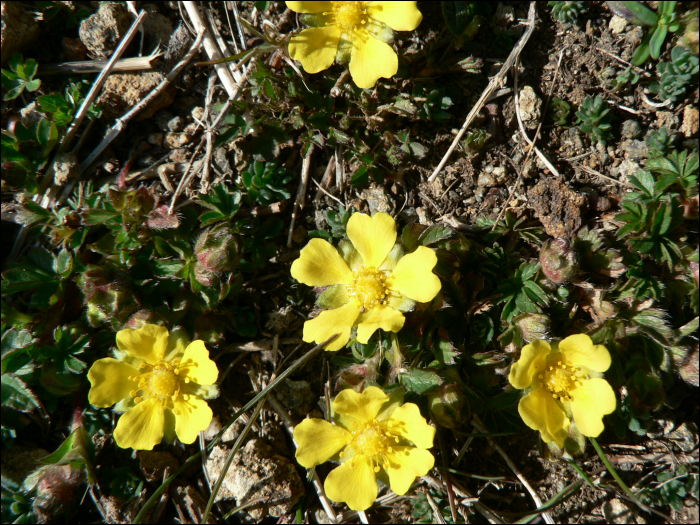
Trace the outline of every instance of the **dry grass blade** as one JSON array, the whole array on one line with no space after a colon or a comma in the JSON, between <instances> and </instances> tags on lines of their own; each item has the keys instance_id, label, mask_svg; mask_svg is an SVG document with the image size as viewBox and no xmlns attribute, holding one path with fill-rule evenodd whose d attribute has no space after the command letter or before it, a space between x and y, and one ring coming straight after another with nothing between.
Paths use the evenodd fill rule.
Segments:
<instances>
[{"instance_id":1,"label":"dry grass blade","mask_svg":"<svg viewBox=\"0 0 700 525\"><path fill-rule=\"evenodd\" d=\"M535 28L535 23L536 3L531 1L528 14L527 28L518 42L501 68L498 74L493 77L475 105L467 116L465 122L440 162L428 179L429 183L436 179L439 173L443 169L452 153L468 128L474 118L478 114L493 92L497 90L510 69L513 65L527 43Z\"/></svg>"},{"instance_id":2,"label":"dry grass blade","mask_svg":"<svg viewBox=\"0 0 700 525\"><path fill-rule=\"evenodd\" d=\"M537 493L502 448L490 437L488 437L489 442L493 447L503 458L510 469L518 478L529 493L535 503L536 507L538 508L542 507L542 502ZM477 415L474 415L472 421L473 426L479 431L485 433L489 432L478 417ZM551 524L556 523L548 512L543 512L542 515L546 523Z\"/></svg>"}]
</instances>

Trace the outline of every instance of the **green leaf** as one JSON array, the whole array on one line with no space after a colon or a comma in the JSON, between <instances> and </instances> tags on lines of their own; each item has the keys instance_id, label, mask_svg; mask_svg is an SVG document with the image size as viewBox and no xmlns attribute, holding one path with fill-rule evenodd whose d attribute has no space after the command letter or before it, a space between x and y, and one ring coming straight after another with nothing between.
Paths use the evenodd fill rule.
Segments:
<instances>
[{"instance_id":1,"label":"green leaf","mask_svg":"<svg viewBox=\"0 0 700 525\"><path fill-rule=\"evenodd\" d=\"M668 29L665 25L661 25L656 28L652 30L652 35L649 44L649 51L652 58L658 59L661 53L661 49L668 32Z\"/></svg>"},{"instance_id":2,"label":"green leaf","mask_svg":"<svg viewBox=\"0 0 700 525\"><path fill-rule=\"evenodd\" d=\"M45 274L34 269L28 268L16 268L5 271L2 275L3 279L2 284L2 295L7 295L23 291L35 289L42 285L53 281L53 277Z\"/></svg>"},{"instance_id":3,"label":"green leaf","mask_svg":"<svg viewBox=\"0 0 700 525\"><path fill-rule=\"evenodd\" d=\"M430 227L421 234L418 240L419 245L428 246L437 242L443 240L447 238L453 233L451 228L444 226L440 226L436 225Z\"/></svg>"},{"instance_id":4,"label":"green leaf","mask_svg":"<svg viewBox=\"0 0 700 525\"><path fill-rule=\"evenodd\" d=\"M31 412L36 408L42 407L39 399L23 380L18 378L15 374L9 373L3 373L1 377L1 383L0 400L2 405L24 412Z\"/></svg>"},{"instance_id":5,"label":"green leaf","mask_svg":"<svg viewBox=\"0 0 700 525\"><path fill-rule=\"evenodd\" d=\"M398 378L400 384L408 390L418 394L423 394L440 385L443 381L437 373L431 370L410 369L405 373L399 374Z\"/></svg>"},{"instance_id":6,"label":"green leaf","mask_svg":"<svg viewBox=\"0 0 700 525\"><path fill-rule=\"evenodd\" d=\"M97 225L102 224L109 221L121 216L121 212L99 209L90 209L82 212L81 216L85 224L89 226Z\"/></svg>"}]
</instances>

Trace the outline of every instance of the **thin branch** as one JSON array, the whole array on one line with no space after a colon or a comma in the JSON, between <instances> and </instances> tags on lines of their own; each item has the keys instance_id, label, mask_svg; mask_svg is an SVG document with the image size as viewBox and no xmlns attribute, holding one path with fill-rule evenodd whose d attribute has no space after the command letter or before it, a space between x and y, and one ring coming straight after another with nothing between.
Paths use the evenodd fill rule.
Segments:
<instances>
[{"instance_id":1,"label":"thin branch","mask_svg":"<svg viewBox=\"0 0 700 525\"><path fill-rule=\"evenodd\" d=\"M304 199L308 184L311 161L311 155L313 151L313 144L305 157L303 157L301 179L293 209L287 241L287 247L290 247L292 242L292 236L298 210L304 208Z\"/></svg>"},{"instance_id":2,"label":"thin branch","mask_svg":"<svg viewBox=\"0 0 700 525\"><path fill-rule=\"evenodd\" d=\"M527 43L533 32L535 27L535 2L531 2L528 15L527 28L503 65L499 73L492 78L489 84L482 94L477 102L468 115L462 127L449 148L436 168L428 179L429 183L433 181L444 167L452 153L475 117L480 111L491 94L500 87L501 83Z\"/></svg>"},{"instance_id":3,"label":"thin branch","mask_svg":"<svg viewBox=\"0 0 700 525\"><path fill-rule=\"evenodd\" d=\"M95 73L103 70L109 61L104 58L99 60L72 61L53 64L44 64L39 67L39 74L67 74L71 75L78 74ZM136 57L120 59L115 62L111 72L125 72L132 71L151 70L157 60L163 56L163 52L158 54L142 57Z\"/></svg>"},{"instance_id":4,"label":"thin branch","mask_svg":"<svg viewBox=\"0 0 700 525\"><path fill-rule=\"evenodd\" d=\"M487 437L491 445L503 458L510 469L515 474L531 496L537 508L542 507L542 502L537 493L532 487L527 480L512 461L503 449L490 437ZM474 415L472 421L473 426L479 431L484 433L488 433L488 431L477 415ZM546 523L551 524L556 523L548 512L543 512L542 516Z\"/></svg>"}]
</instances>

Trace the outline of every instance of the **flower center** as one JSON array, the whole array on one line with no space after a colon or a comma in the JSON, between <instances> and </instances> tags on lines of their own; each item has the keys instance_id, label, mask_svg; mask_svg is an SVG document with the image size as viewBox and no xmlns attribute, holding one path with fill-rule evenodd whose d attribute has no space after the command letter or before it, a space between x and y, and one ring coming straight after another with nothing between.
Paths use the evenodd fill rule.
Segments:
<instances>
[{"instance_id":1,"label":"flower center","mask_svg":"<svg viewBox=\"0 0 700 525\"><path fill-rule=\"evenodd\" d=\"M389 467L387 456L395 453L393 446L399 442L399 437L392 432L392 423L388 421L380 421L373 419L372 421L364 423L352 432L352 441L343 452L339 453L341 458L345 457L348 452L352 452L352 456L353 467L356 458L362 456L368 459L374 467L374 472L379 472L381 464L385 469Z\"/></svg>"},{"instance_id":2,"label":"flower center","mask_svg":"<svg viewBox=\"0 0 700 525\"><path fill-rule=\"evenodd\" d=\"M369 309L383 304L389 292L386 283L386 275L380 271L363 267L362 269L354 273L353 284L348 286L348 294L351 298L355 298L360 302L363 312Z\"/></svg>"},{"instance_id":3,"label":"flower center","mask_svg":"<svg viewBox=\"0 0 700 525\"><path fill-rule=\"evenodd\" d=\"M138 404L149 399L158 399L164 408L170 399L175 399L179 393L182 382L189 383L189 378L181 378L179 369L180 359L175 359L172 364L164 361L161 361L155 365L144 363L140 364L141 373L128 378L138 383L138 390L131 390L130 395L134 397L135 404ZM145 404L141 409L145 411Z\"/></svg>"},{"instance_id":4,"label":"flower center","mask_svg":"<svg viewBox=\"0 0 700 525\"><path fill-rule=\"evenodd\" d=\"M366 25L369 17L364 6L364 2L356 1L346 1L344 2L333 2L333 10L330 14L334 17L333 25L337 26L345 33L351 33L359 26Z\"/></svg>"},{"instance_id":5,"label":"flower center","mask_svg":"<svg viewBox=\"0 0 700 525\"><path fill-rule=\"evenodd\" d=\"M545 371L538 376L543 382L545 388L551 392L553 397L562 401L573 401L572 391L578 387L582 386L582 379L587 378L576 367L562 363L560 360L555 363L547 367Z\"/></svg>"}]
</instances>

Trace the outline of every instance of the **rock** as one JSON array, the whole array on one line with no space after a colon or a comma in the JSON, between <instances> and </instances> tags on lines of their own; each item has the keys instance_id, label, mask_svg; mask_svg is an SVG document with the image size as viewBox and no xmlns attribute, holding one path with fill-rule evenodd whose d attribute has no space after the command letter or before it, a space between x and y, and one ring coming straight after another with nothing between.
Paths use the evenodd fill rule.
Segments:
<instances>
[{"instance_id":1,"label":"rock","mask_svg":"<svg viewBox=\"0 0 700 525\"><path fill-rule=\"evenodd\" d=\"M626 27L627 23L626 19L617 15L613 15L612 19L611 19L609 24L609 28L612 33L616 35L622 33Z\"/></svg>"},{"instance_id":2,"label":"rock","mask_svg":"<svg viewBox=\"0 0 700 525\"><path fill-rule=\"evenodd\" d=\"M622 137L625 139L636 139L642 136L643 131L639 123L635 120L630 120L623 121L621 132Z\"/></svg>"},{"instance_id":3,"label":"rock","mask_svg":"<svg viewBox=\"0 0 700 525\"><path fill-rule=\"evenodd\" d=\"M45 115L39 111L38 111L36 102L32 102L20 110L20 116L23 123L25 127L29 128L44 118L45 118Z\"/></svg>"},{"instance_id":4,"label":"rock","mask_svg":"<svg viewBox=\"0 0 700 525\"><path fill-rule=\"evenodd\" d=\"M667 438L672 441L684 452L689 454L693 451L696 445L697 428L691 429L687 423L684 423L676 429L668 434Z\"/></svg>"},{"instance_id":5,"label":"rock","mask_svg":"<svg viewBox=\"0 0 700 525\"><path fill-rule=\"evenodd\" d=\"M2 1L0 8L1 30L1 63L4 65L11 57L14 53L18 52L22 53L27 49L34 45L38 38L40 33L40 28L31 11L24 7L21 3L12 1Z\"/></svg>"},{"instance_id":6,"label":"rock","mask_svg":"<svg viewBox=\"0 0 700 525\"><path fill-rule=\"evenodd\" d=\"M542 223L548 235L555 238L572 238L581 226L583 215L588 208L588 201L587 197L574 191L562 182L556 179L543 179L527 191L528 205L535 213Z\"/></svg>"},{"instance_id":7,"label":"rock","mask_svg":"<svg viewBox=\"0 0 700 525\"><path fill-rule=\"evenodd\" d=\"M150 52L159 46L162 50L166 48L174 30L170 19L158 13L156 5L151 4L143 5L143 9L147 11L148 15L143 22L143 26L146 36L147 48Z\"/></svg>"},{"instance_id":8,"label":"rock","mask_svg":"<svg viewBox=\"0 0 700 525\"><path fill-rule=\"evenodd\" d=\"M635 513L619 499L616 498L608 502L605 502L603 506L603 513L607 522L613 524L619 524L636 523L635 519Z\"/></svg>"},{"instance_id":9,"label":"rock","mask_svg":"<svg viewBox=\"0 0 700 525\"><path fill-rule=\"evenodd\" d=\"M520 93L519 102L520 114L526 128L531 129L536 129L539 123L541 116L542 101L536 94L532 87L528 86L524 86Z\"/></svg>"},{"instance_id":10,"label":"rock","mask_svg":"<svg viewBox=\"0 0 700 525\"><path fill-rule=\"evenodd\" d=\"M99 58L109 58L131 26L132 18L124 4L116 3L102 2L97 12L81 22L79 30L80 39L92 56Z\"/></svg>"},{"instance_id":11,"label":"rock","mask_svg":"<svg viewBox=\"0 0 700 525\"><path fill-rule=\"evenodd\" d=\"M264 498L264 501L248 508L248 512L254 520L259 520L267 514L274 517L280 517L290 512L305 492L303 483L293 464L288 459L273 453L272 448L257 439L253 439L237 452L227 473L216 501L235 498L237 506L256 498ZM228 448L218 446L213 449L206 463L206 467L212 482L215 483L221 475L228 453Z\"/></svg>"},{"instance_id":12,"label":"rock","mask_svg":"<svg viewBox=\"0 0 700 525\"><path fill-rule=\"evenodd\" d=\"M696 136L698 134L699 126L699 113L698 109L690 105L684 107L681 131L686 139Z\"/></svg>"},{"instance_id":13,"label":"rock","mask_svg":"<svg viewBox=\"0 0 700 525\"><path fill-rule=\"evenodd\" d=\"M363 190L359 196L360 199L367 202L371 214L378 212L390 213L393 207L388 194L380 187L373 186L373 187Z\"/></svg>"},{"instance_id":14,"label":"rock","mask_svg":"<svg viewBox=\"0 0 700 525\"><path fill-rule=\"evenodd\" d=\"M182 147L191 142L190 136L185 133L180 133L170 132L166 134L164 140L164 146L168 149L177 149Z\"/></svg>"},{"instance_id":15,"label":"rock","mask_svg":"<svg viewBox=\"0 0 700 525\"><path fill-rule=\"evenodd\" d=\"M161 451L139 451L140 469L147 481L160 485L162 482L166 468L170 468L170 474L174 473L180 466L180 462L169 452Z\"/></svg>"},{"instance_id":16,"label":"rock","mask_svg":"<svg viewBox=\"0 0 700 525\"><path fill-rule=\"evenodd\" d=\"M298 415L306 415L313 407L317 397L311 390L309 382L304 380L295 381L290 379L287 379L278 385L277 390L277 395L280 402Z\"/></svg>"},{"instance_id":17,"label":"rock","mask_svg":"<svg viewBox=\"0 0 700 525\"><path fill-rule=\"evenodd\" d=\"M102 92L96 103L101 107L106 115L111 118L120 117L136 105L153 89L164 79L161 72L143 72L139 73L124 73L110 75L106 81ZM134 119L138 121L151 118L159 110L170 105L174 99L176 91L174 87L170 85L144 109Z\"/></svg>"},{"instance_id":18,"label":"rock","mask_svg":"<svg viewBox=\"0 0 700 525\"><path fill-rule=\"evenodd\" d=\"M73 39L68 37L62 38L61 44L63 51L65 61L81 61L86 59L87 53L87 49L80 39Z\"/></svg>"},{"instance_id":19,"label":"rock","mask_svg":"<svg viewBox=\"0 0 700 525\"><path fill-rule=\"evenodd\" d=\"M168 131L173 132L179 132L183 130L186 124L186 122L184 118L180 116L175 116L167 122L166 126Z\"/></svg>"},{"instance_id":20,"label":"rock","mask_svg":"<svg viewBox=\"0 0 700 525\"><path fill-rule=\"evenodd\" d=\"M673 112L667 111L660 111L656 113L658 128L666 127L668 131L677 130L679 123L679 118Z\"/></svg>"},{"instance_id":21,"label":"rock","mask_svg":"<svg viewBox=\"0 0 700 525\"><path fill-rule=\"evenodd\" d=\"M626 160L637 162L647 158L649 154L649 148L647 142L640 140L625 140L620 143L619 149L623 154Z\"/></svg>"},{"instance_id":22,"label":"rock","mask_svg":"<svg viewBox=\"0 0 700 525\"><path fill-rule=\"evenodd\" d=\"M478 188L488 188L492 187L496 185L496 181L494 177L489 173L483 170L479 175L477 179L477 184Z\"/></svg>"},{"instance_id":23,"label":"rock","mask_svg":"<svg viewBox=\"0 0 700 525\"><path fill-rule=\"evenodd\" d=\"M637 174L641 168L640 164L636 162L626 159L621 162L619 166L610 169L610 174L613 176L619 178L623 182L627 182L629 177L629 176Z\"/></svg>"},{"instance_id":24,"label":"rock","mask_svg":"<svg viewBox=\"0 0 700 525\"><path fill-rule=\"evenodd\" d=\"M63 186L67 184L70 178L78 175L78 166L79 164L77 156L71 152L61 154L57 155L54 161L54 183L59 186Z\"/></svg>"}]
</instances>

